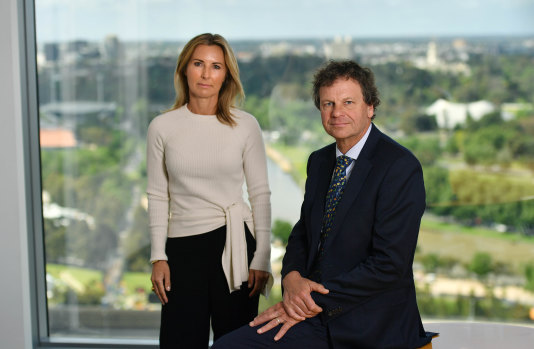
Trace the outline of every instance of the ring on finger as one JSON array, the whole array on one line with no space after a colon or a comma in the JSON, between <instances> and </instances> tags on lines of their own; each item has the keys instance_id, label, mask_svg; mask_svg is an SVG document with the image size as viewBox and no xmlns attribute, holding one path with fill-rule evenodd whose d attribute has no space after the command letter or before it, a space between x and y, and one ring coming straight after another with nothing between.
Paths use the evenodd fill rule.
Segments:
<instances>
[{"instance_id":1,"label":"ring on finger","mask_svg":"<svg viewBox=\"0 0 534 349\"><path fill-rule=\"evenodd\" d=\"M281 322L279 318L278 317L276 318L277 324L278 324L282 323Z\"/></svg>"}]
</instances>

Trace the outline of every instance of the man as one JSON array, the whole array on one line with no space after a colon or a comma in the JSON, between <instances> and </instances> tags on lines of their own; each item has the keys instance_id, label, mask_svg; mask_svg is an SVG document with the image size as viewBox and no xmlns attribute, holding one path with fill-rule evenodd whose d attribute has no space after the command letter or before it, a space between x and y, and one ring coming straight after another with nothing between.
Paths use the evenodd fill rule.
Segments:
<instances>
[{"instance_id":1,"label":"man","mask_svg":"<svg viewBox=\"0 0 534 349\"><path fill-rule=\"evenodd\" d=\"M324 128L337 142L312 153L308 161L306 187L300 217L289 238L282 269L283 301L263 312L249 325L227 335L214 344L215 348L418 348L430 342L433 334L424 332L416 302L412 266L422 214L425 208L425 193L421 165L409 151L382 133L372 123L376 108L380 103L372 72L352 61L329 63L315 74L313 93L315 105L320 111Z\"/></svg>"}]
</instances>

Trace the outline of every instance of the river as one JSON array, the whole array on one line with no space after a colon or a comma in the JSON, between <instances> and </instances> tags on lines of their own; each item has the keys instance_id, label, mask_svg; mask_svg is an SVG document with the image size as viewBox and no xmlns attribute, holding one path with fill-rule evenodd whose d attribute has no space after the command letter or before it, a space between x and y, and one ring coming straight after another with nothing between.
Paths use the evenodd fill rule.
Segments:
<instances>
[{"instance_id":1,"label":"river","mask_svg":"<svg viewBox=\"0 0 534 349\"><path fill-rule=\"evenodd\" d=\"M300 213L300 209L303 197L303 192L290 175L282 170L275 162L268 158L267 157L268 178L271 191L272 221L278 219L286 221L293 225L298 221ZM246 198L246 182L243 189Z\"/></svg>"},{"instance_id":2,"label":"river","mask_svg":"<svg viewBox=\"0 0 534 349\"><path fill-rule=\"evenodd\" d=\"M278 165L270 159L268 159L268 173L269 183L271 190L272 217L274 222L275 218L287 221L293 225L298 221L300 213L300 209L303 197L303 192L290 175L282 171Z\"/></svg>"}]
</instances>

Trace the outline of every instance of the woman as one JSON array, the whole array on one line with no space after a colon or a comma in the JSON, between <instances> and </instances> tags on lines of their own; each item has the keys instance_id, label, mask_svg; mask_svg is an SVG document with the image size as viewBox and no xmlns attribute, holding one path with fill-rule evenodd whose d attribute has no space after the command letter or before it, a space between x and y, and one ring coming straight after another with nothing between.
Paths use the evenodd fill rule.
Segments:
<instances>
[{"instance_id":1,"label":"woman","mask_svg":"<svg viewBox=\"0 0 534 349\"><path fill-rule=\"evenodd\" d=\"M210 320L214 335L214 340L252 320L257 315L259 292L267 294L272 284L270 269L270 191L268 186L265 151L259 125L252 115L232 107L236 97L244 98L237 62L228 42L221 35L203 34L190 40L179 55L174 80L177 97L172 108L152 121L148 129L147 144L148 197L151 238L152 286L162 304L160 348L208 348ZM253 210L243 201L243 180L246 180L249 201Z\"/></svg>"}]
</instances>

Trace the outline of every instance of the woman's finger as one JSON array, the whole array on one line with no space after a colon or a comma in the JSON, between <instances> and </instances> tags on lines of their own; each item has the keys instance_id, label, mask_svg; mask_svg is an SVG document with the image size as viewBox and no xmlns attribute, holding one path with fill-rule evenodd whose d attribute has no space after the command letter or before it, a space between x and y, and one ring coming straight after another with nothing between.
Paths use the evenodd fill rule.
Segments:
<instances>
[{"instance_id":1,"label":"woman's finger","mask_svg":"<svg viewBox=\"0 0 534 349\"><path fill-rule=\"evenodd\" d=\"M166 293L164 285L163 280L158 280L155 287L157 290L158 297L159 297L162 304L166 304L168 303L168 299Z\"/></svg>"}]
</instances>

